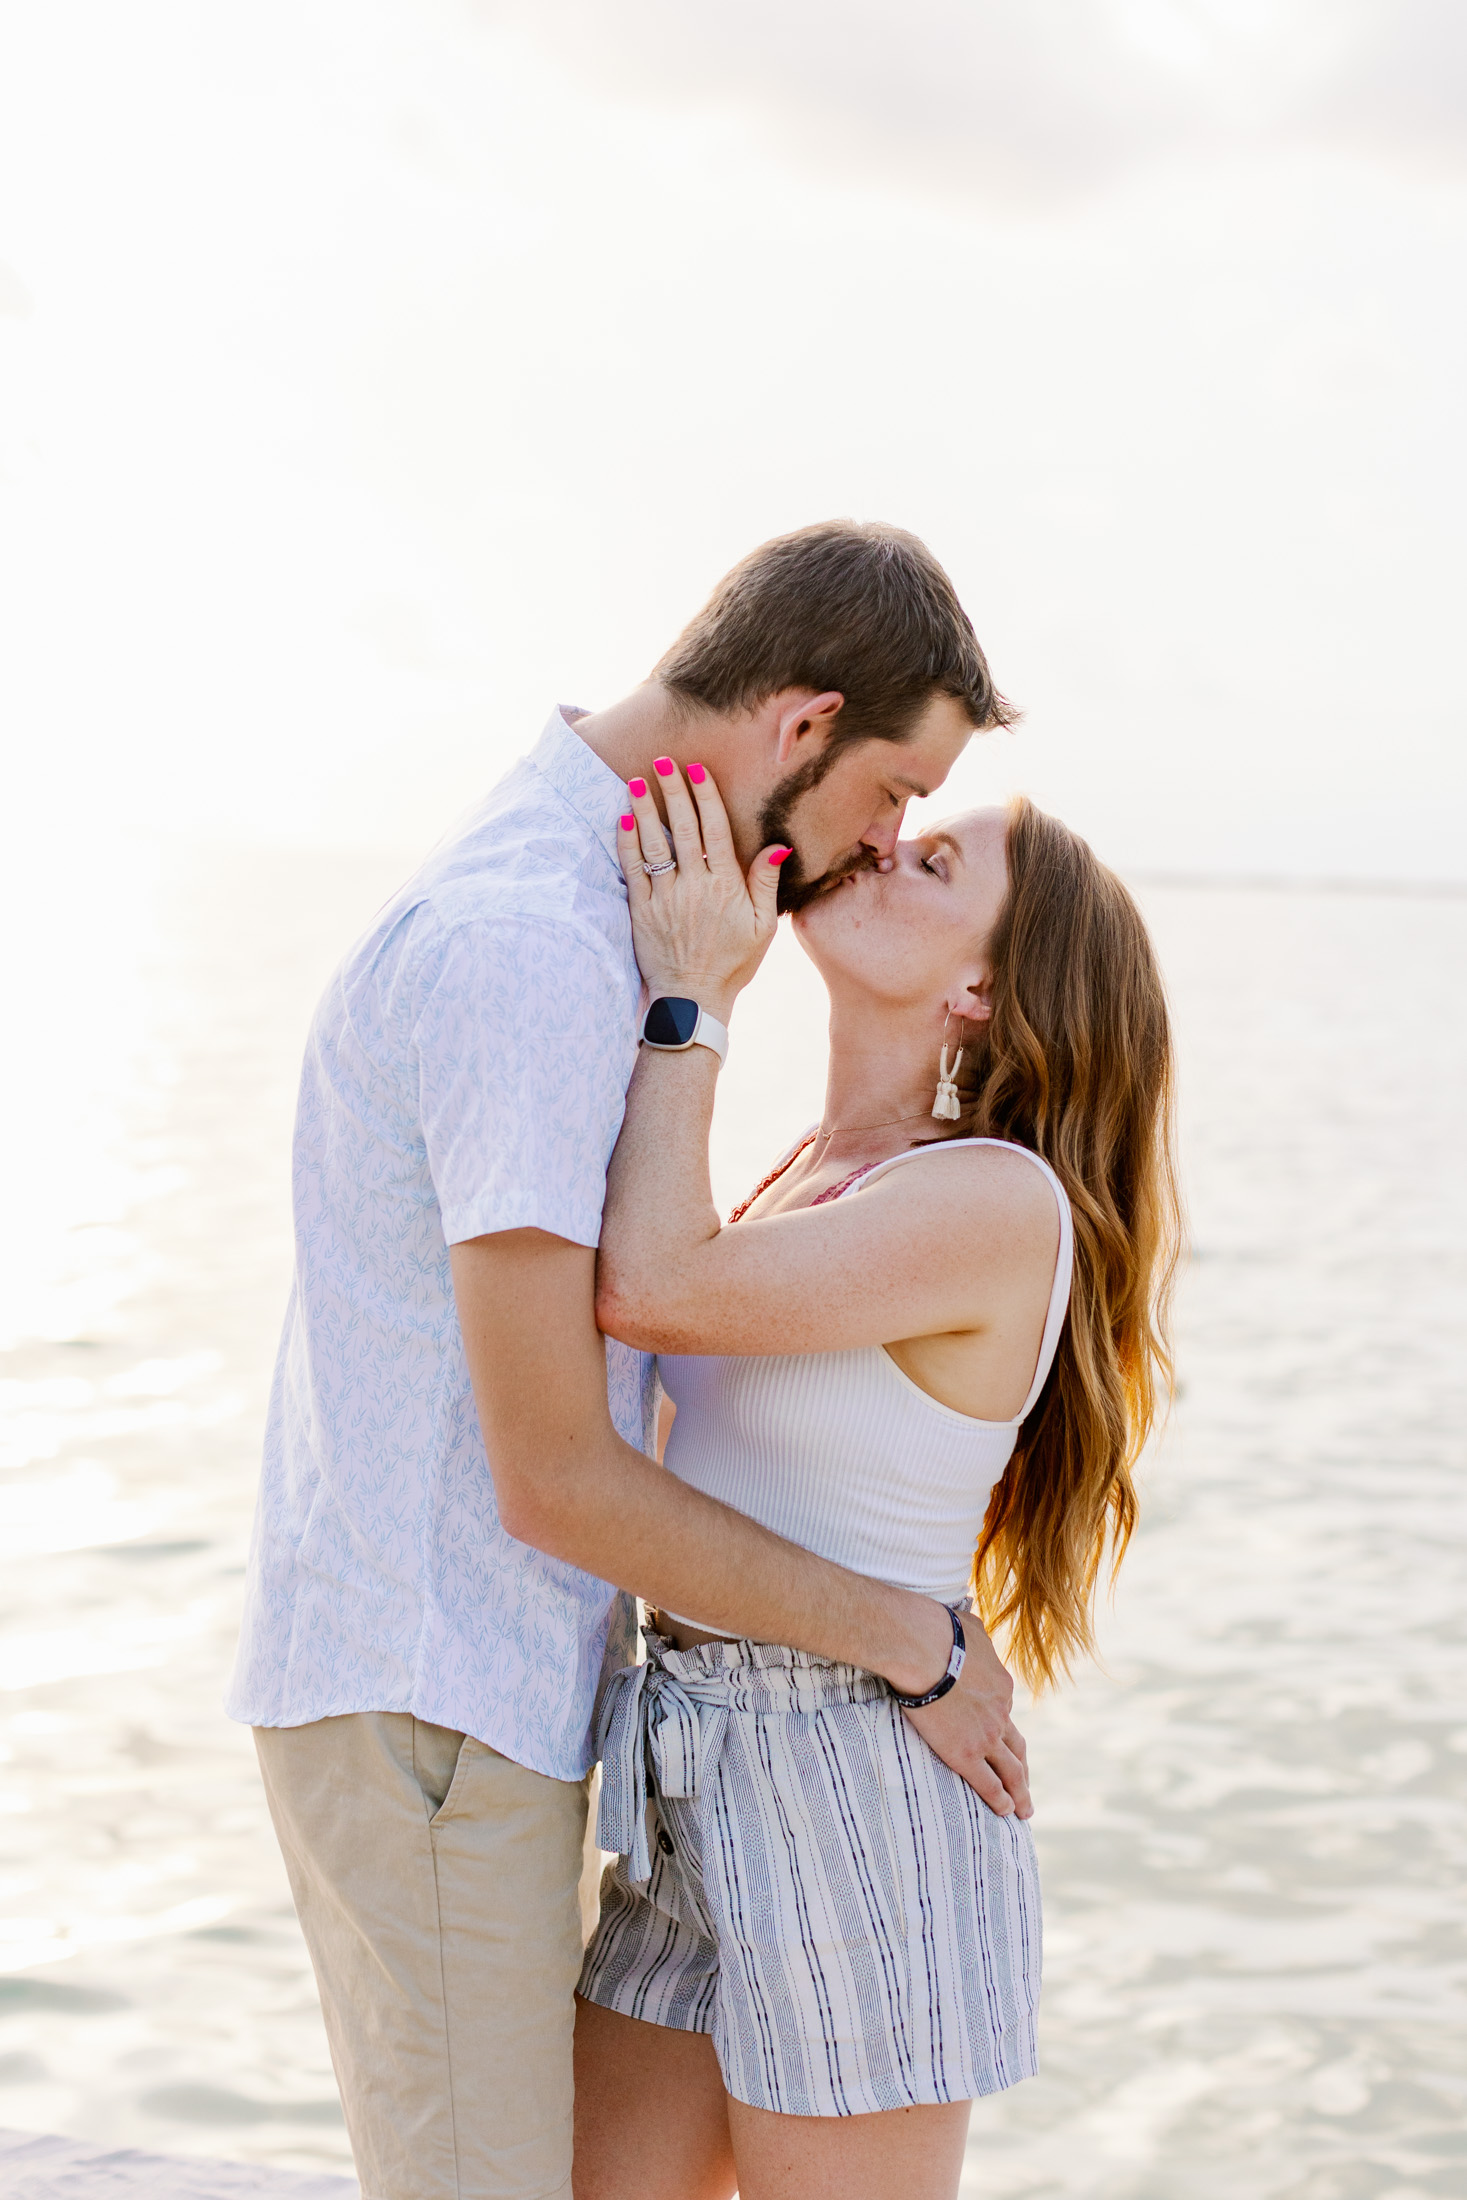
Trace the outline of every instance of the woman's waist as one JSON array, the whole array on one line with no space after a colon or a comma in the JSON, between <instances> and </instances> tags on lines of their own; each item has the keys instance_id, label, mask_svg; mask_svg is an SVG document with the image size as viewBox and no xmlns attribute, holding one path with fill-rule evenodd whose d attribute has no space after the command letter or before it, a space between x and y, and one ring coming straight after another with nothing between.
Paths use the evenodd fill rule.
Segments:
<instances>
[{"instance_id":1,"label":"woman's waist","mask_svg":"<svg viewBox=\"0 0 1467 2200\"><path fill-rule=\"evenodd\" d=\"M657 1608L648 1608L647 1627L659 1638L669 1643L674 1650L683 1651L695 1648L702 1644L718 1641L730 1642L739 1639L719 1630L706 1628L682 1615Z\"/></svg>"},{"instance_id":2,"label":"woman's waist","mask_svg":"<svg viewBox=\"0 0 1467 2200\"><path fill-rule=\"evenodd\" d=\"M691 1622L672 1622L666 1613L650 1613L644 1630L649 1676L665 1675L698 1701L753 1712L812 1710L840 1703L880 1701L891 1697L887 1682L874 1672L784 1644L762 1642L701 1629ZM670 1635L659 1622L673 1625Z\"/></svg>"},{"instance_id":3,"label":"woman's waist","mask_svg":"<svg viewBox=\"0 0 1467 2200\"><path fill-rule=\"evenodd\" d=\"M963 1502L943 1508L932 1507L919 1517L894 1517L890 1511L863 1508L853 1502L844 1509L805 1506L790 1500L793 1494L743 1490L737 1482L684 1476L691 1486L816 1557L891 1588L953 1604L967 1594L992 1482L964 1494ZM696 1630L701 1637L729 1638L729 1628L714 1624L692 1591L661 1612L680 1629Z\"/></svg>"}]
</instances>

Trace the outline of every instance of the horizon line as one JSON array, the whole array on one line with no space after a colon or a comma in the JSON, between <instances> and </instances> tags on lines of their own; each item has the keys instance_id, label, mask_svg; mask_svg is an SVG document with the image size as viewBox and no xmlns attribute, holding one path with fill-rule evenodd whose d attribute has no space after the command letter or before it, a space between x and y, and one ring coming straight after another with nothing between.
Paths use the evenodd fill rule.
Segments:
<instances>
[{"instance_id":1,"label":"horizon line","mask_svg":"<svg viewBox=\"0 0 1467 2200\"><path fill-rule=\"evenodd\" d=\"M1251 872L1200 872L1133 870L1127 868L1121 873L1129 882L1142 886L1186 888L1193 890L1245 890L1342 895L1370 895L1435 899L1467 899L1467 880L1436 879L1414 880L1405 878Z\"/></svg>"}]
</instances>

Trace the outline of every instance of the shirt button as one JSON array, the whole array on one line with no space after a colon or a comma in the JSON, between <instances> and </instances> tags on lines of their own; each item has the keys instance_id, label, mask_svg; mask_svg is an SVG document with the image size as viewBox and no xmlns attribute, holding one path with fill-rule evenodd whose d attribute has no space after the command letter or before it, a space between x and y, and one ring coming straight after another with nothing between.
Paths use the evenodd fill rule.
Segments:
<instances>
[{"instance_id":1,"label":"shirt button","mask_svg":"<svg viewBox=\"0 0 1467 2200\"><path fill-rule=\"evenodd\" d=\"M657 1836L658 1846L663 1854L670 1857L674 1854L674 1845L665 1828L659 1826Z\"/></svg>"}]
</instances>

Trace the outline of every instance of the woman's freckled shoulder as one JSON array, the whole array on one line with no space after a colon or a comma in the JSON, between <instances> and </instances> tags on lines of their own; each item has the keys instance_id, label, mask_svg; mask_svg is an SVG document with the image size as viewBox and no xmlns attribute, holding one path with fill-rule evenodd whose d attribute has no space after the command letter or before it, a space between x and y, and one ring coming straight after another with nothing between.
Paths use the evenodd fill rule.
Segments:
<instances>
[{"instance_id":1,"label":"woman's freckled shoulder","mask_svg":"<svg viewBox=\"0 0 1467 2200\"><path fill-rule=\"evenodd\" d=\"M890 1172L884 1182L895 1190L914 1191L913 1178L921 1178L923 1200L976 1221L1001 1222L1043 1245L1057 1242L1059 1226L1056 1196L1046 1174L1019 1151L996 1146L970 1146L944 1157L940 1163L926 1160Z\"/></svg>"}]
</instances>

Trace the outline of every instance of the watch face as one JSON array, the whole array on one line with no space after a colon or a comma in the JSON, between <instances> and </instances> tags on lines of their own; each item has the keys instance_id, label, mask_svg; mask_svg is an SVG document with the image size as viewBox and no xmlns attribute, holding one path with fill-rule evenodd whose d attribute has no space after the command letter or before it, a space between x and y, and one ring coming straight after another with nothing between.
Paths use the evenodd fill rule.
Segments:
<instances>
[{"instance_id":1,"label":"watch face","mask_svg":"<svg viewBox=\"0 0 1467 2200\"><path fill-rule=\"evenodd\" d=\"M646 1015L644 1030L645 1038L654 1045L674 1048L685 1046L692 1041L700 1013L697 1003L688 999L663 997L653 1002Z\"/></svg>"}]
</instances>

